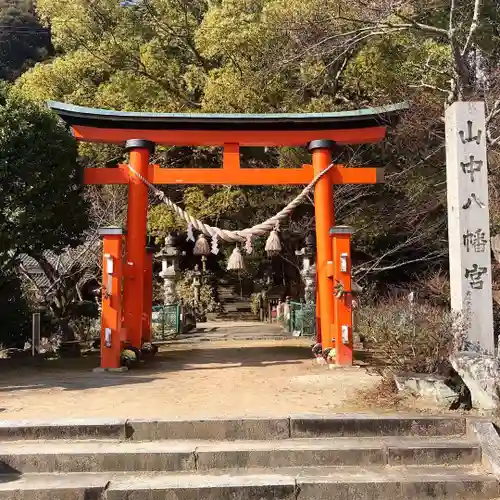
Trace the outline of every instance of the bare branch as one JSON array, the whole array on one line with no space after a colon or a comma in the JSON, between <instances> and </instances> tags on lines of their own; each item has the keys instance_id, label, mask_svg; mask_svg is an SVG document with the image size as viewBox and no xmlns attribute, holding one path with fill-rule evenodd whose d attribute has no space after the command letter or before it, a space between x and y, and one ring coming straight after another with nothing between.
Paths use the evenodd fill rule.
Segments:
<instances>
[{"instance_id":1,"label":"bare branch","mask_svg":"<svg viewBox=\"0 0 500 500\"><path fill-rule=\"evenodd\" d=\"M420 23L399 13L396 13L396 16L408 23L400 26L407 26L408 28L412 27L428 33L441 36L448 37L449 34L447 30L435 26L429 25L422 23Z\"/></svg>"},{"instance_id":2,"label":"bare branch","mask_svg":"<svg viewBox=\"0 0 500 500\"><path fill-rule=\"evenodd\" d=\"M425 65L424 66L424 71L427 70L431 72L443 75L449 75L449 71L440 69L432 66L430 64L430 60L432 56L429 56L426 61ZM409 65L418 69L422 69L420 65L417 64L410 61L408 63Z\"/></svg>"},{"instance_id":3,"label":"bare branch","mask_svg":"<svg viewBox=\"0 0 500 500\"><path fill-rule=\"evenodd\" d=\"M500 99L499 99L494 102L494 103L489 113L486 118L486 124L488 127L488 125L496 116L500 114Z\"/></svg>"},{"instance_id":4,"label":"bare branch","mask_svg":"<svg viewBox=\"0 0 500 500\"><path fill-rule=\"evenodd\" d=\"M360 267L353 272L353 276L360 272L366 271L365 276L370 272L380 272L397 269L414 263L435 260L444 256L445 252L432 252L427 255L422 257L410 260L399 262L394 264L381 267L377 267L365 268Z\"/></svg>"},{"instance_id":5,"label":"bare branch","mask_svg":"<svg viewBox=\"0 0 500 500\"><path fill-rule=\"evenodd\" d=\"M427 88L448 94L450 90L446 89L442 89L442 88L426 83L422 82L419 84L409 85L409 88Z\"/></svg>"},{"instance_id":6,"label":"bare branch","mask_svg":"<svg viewBox=\"0 0 500 500\"><path fill-rule=\"evenodd\" d=\"M490 143L490 147L492 147L499 143L500 143L500 136L499 136L494 139L490 140L489 145Z\"/></svg>"},{"instance_id":7,"label":"bare branch","mask_svg":"<svg viewBox=\"0 0 500 500\"><path fill-rule=\"evenodd\" d=\"M481 9L483 2L482 0L475 0L474 11L473 16L470 27L468 36L461 52L461 56L464 57L468 51L471 45L474 36L480 24L479 18L481 11Z\"/></svg>"},{"instance_id":8,"label":"bare branch","mask_svg":"<svg viewBox=\"0 0 500 500\"><path fill-rule=\"evenodd\" d=\"M454 20L456 8L456 0L451 0L449 15L449 38L450 38L454 35L455 29L454 24Z\"/></svg>"}]
</instances>

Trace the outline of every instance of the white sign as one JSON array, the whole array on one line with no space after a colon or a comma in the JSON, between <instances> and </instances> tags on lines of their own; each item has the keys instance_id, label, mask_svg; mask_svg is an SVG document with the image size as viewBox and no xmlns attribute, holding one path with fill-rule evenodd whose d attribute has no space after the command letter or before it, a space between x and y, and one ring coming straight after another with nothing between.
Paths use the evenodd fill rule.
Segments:
<instances>
[{"instance_id":1,"label":"white sign","mask_svg":"<svg viewBox=\"0 0 500 500\"><path fill-rule=\"evenodd\" d=\"M491 261L488 192L488 178L486 144L484 102L456 102L446 110L447 191L451 303L452 310L465 316L468 326L469 349L494 353Z\"/></svg>"},{"instance_id":2,"label":"white sign","mask_svg":"<svg viewBox=\"0 0 500 500\"><path fill-rule=\"evenodd\" d=\"M40 335L41 317L41 313L33 313L32 318L32 356L38 355L40 348Z\"/></svg>"}]
</instances>

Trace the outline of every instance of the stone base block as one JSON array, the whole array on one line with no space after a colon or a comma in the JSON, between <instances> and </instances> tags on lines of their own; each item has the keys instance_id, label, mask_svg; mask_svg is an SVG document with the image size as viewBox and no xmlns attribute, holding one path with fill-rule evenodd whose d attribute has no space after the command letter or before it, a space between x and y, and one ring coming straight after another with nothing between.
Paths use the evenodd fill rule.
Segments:
<instances>
[{"instance_id":1,"label":"stone base block","mask_svg":"<svg viewBox=\"0 0 500 500\"><path fill-rule=\"evenodd\" d=\"M474 407L485 410L494 410L500 406L500 398L499 394L500 382L500 366L497 358L491 355L474 352L459 352L451 357L450 361L454 369L460 376L471 393L472 402Z\"/></svg>"},{"instance_id":2,"label":"stone base block","mask_svg":"<svg viewBox=\"0 0 500 500\"><path fill-rule=\"evenodd\" d=\"M408 373L402 373L394 376L395 383L399 391L407 391L414 396L426 398L430 398L439 403L449 405L458 395L449 387L445 383L446 377L435 375Z\"/></svg>"},{"instance_id":3,"label":"stone base block","mask_svg":"<svg viewBox=\"0 0 500 500\"><path fill-rule=\"evenodd\" d=\"M94 373L108 373L106 372L113 373L127 372L129 367L123 366L121 367L117 368L102 368L100 367L92 369Z\"/></svg>"}]
</instances>

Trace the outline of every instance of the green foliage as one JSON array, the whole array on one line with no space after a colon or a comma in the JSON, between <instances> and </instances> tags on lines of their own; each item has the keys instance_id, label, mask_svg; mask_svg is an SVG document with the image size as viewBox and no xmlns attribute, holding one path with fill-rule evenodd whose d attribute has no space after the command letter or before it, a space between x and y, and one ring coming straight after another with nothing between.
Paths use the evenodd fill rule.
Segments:
<instances>
[{"instance_id":1,"label":"green foliage","mask_svg":"<svg viewBox=\"0 0 500 500\"><path fill-rule=\"evenodd\" d=\"M65 276L63 281L56 279L56 273L48 264L44 267L44 252L49 249L57 253L68 247L75 246L81 241L83 231L88 227L87 204L81 195L77 165L77 151L75 141L53 114L42 106L26 100L3 84L0 88L0 272L10 274L16 266L18 255L29 254L37 260L48 275L49 281L55 285L51 290L61 299L51 304L62 314L56 314L57 318L65 322L71 304L64 300L69 295L75 295L74 281L78 279L77 272L69 277ZM18 314L19 328L7 326L6 335L22 335L22 327L27 317L26 308L18 293L15 278L9 278L8 282L12 282L12 295L2 293L1 312L10 316L2 325L11 325L13 315ZM0 283L2 290L8 285ZM62 290L66 285L68 280L68 290Z\"/></svg>"},{"instance_id":2,"label":"green foliage","mask_svg":"<svg viewBox=\"0 0 500 500\"><path fill-rule=\"evenodd\" d=\"M423 71L425 67L439 68L439 71L430 71L426 76L426 84L439 87L445 87L447 76L445 72L450 67L451 61L448 46L424 37L419 33L401 32L395 35L387 35L374 40L371 44L364 46L349 63L344 73L344 81L345 85L356 90L364 98L373 102L389 95L394 99L403 99L408 97L408 87L412 85L419 85L423 77Z\"/></svg>"},{"instance_id":3,"label":"green foliage","mask_svg":"<svg viewBox=\"0 0 500 500\"><path fill-rule=\"evenodd\" d=\"M0 0L0 79L13 80L31 65L48 57L52 51L50 39L49 30L41 26L34 14L32 2L25 0Z\"/></svg>"},{"instance_id":4,"label":"green foliage","mask_svg":"<svg viewBox=\"0 0 500 500\"><path fill-rule=\"evenodd\" d=\"M177 283L176 290L177 294L182 300L184 304L193 307L195 306L195 290L193 286L194 271L188 270L183 273L182 279ZM204 278L201 284L199 298L202 309L206 312L213 312L217 310L217 306L214 300L212 283L214 279L213 273L204 273Z\"/></svg>"},{"instance_id":5,"label":"green foliage","mask_svg":"<svg viewBox=\"0 0 500 500\"><path fill-rule=\"evenodd\" d=\"M30 322L29 307L23 296L20 282L12 270L4 271L0 269L0 345L3 347L13 347L24 348L24 342L30 337Z\"/></svg>"},{"instance_id":6,"label":"green foliage","mask_svg":"<svg viewBox=\"0 0 500 500\"><path fill-rule=\"evenodd\" d=\"M0 256L6 256L8 252L38 255L48 249L58 252L68 246L74 246L80 242L83 230L88 226L87 205L80 193L81 188L76 160L77 152L75 141L53 114L40 105L27 101L3 84L0 89Z\"/></svg>"},{"instance_id":7,"label":"green foliage","mask_svg":"<svg viewBox=\"0 0 500 500\"><path fill-rule=\"evenodd\" d=\"M50 22L55 46L64 56L50 64L39 67L34 71L33 81L29 78L20 82L26 93L35 97L48 93L42 82L46 79L52 92L56 91L58 99L83 104L91 100L94 105L129 110L176 111L198 107L199 86L205 73L207 64L197 51L193 39L194 32L201 19L205 2L196 0L188 2L169 0L147 2L148 9L122 8L119 1L111 0L99 0L90 3L85 0L39 0L36 8L46 22Z\"/></svg>"},{"instance_id":8,"label":"green foliage","mask_svg":"<svg viewBox=\"0 0 500 500\"><path fill-rule=\"evenodd\" d=\"M258 293L252 293L251 296L251 311L254 315L258 315L260 310L260 308L262 301L261 297L261 293L260 292Z\"/></svg>"},{"instance_id":9,"label":"green foliage","mask_svg":"<svg viewBox=\"0 0 500 500\"><path fill-rule=\"evenodd\" d=\"M172 210L164 204L160 204L152 207L148 213L148 231L156 237L157 244L165 238L168 233L172 232L184 230L186 226L185 222L178 218Z\"/></svg>"}]
</instances>

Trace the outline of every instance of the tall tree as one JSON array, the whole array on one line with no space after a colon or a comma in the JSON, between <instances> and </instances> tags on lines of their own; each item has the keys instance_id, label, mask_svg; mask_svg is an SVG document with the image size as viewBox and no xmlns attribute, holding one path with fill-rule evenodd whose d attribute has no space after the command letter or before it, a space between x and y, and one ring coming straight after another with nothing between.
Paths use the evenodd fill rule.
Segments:
<instances>
[{"instance_id":1,"label":"tall tree","mask_svg":"<svg viewBox=\"0 0 500 500\"><path fill-rule=\"evenodd\" d=\"M5 84L0 84L0 270L4 279L0 286L7 286L11 270L15 267L21 254L26 254L36 259L42 268L45 262L45 251L50 250L56 253L79 244L88 225L87 203L82 196L77 158L77 149L75 141L57 118L45 107L22 98Z\"/></svg>"},{"instance_id":2,"label":"tall tree","mask_svg":"<svg viewBox=\"0 0 500 500\"><path fill-rule=\"evenodd\" d=\"M26 0L0 0L0 79L14 80L24 71L37 62L47 58L52 52L50 37L50 30L40 24L36 17L32 1Z\"/></svg>"}]
</instances>

